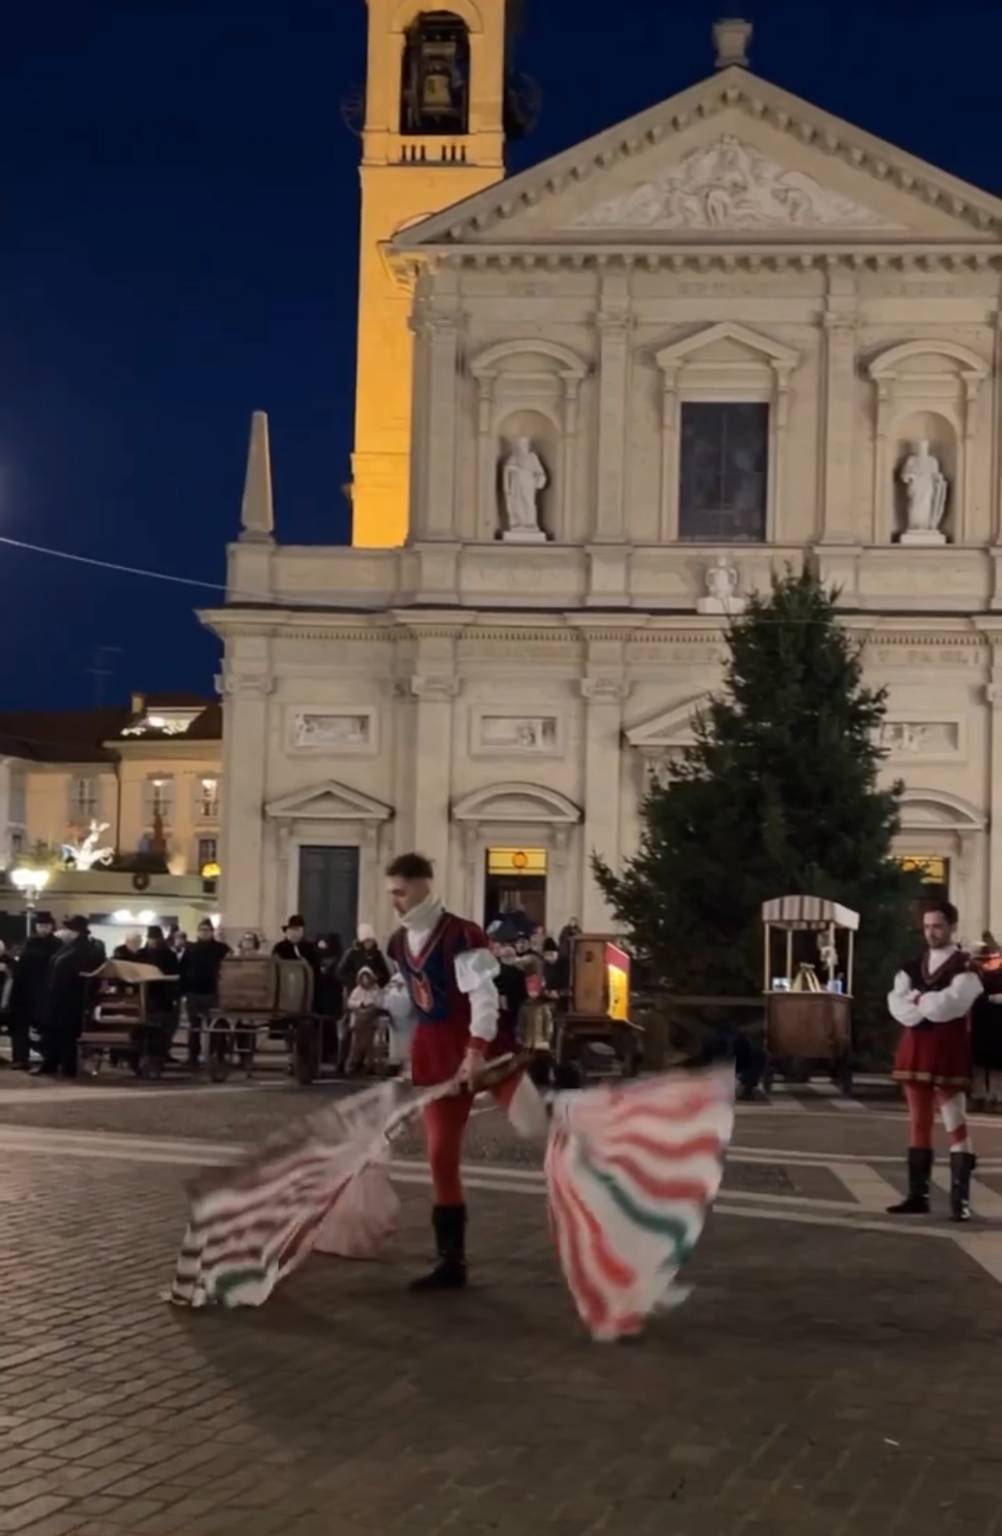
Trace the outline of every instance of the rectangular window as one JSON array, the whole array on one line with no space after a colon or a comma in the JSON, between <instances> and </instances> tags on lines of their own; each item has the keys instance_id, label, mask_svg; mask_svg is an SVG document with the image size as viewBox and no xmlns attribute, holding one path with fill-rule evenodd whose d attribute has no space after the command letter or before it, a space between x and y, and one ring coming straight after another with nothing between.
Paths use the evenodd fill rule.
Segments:
<instances>
[{"instance_id":1,"label":"rectangular window","mask_svg":"<svg viewBox=\"0 0 1002 1536\"><path fill-rule=\"evenodd\" d=\"M202 874L206 867L218 864L218 841L215 837L198 838L197 849L197 873Z\"/></svg>"},{"instance_id":2,"label":"rectangular window","mask_svg":"<svg viewBox=\"0 0 1002 1536\"><path fill-rule=\"evenodd\" d=\"M70 820L75 826L88 827L90 822L97 818L99 802L99 785L97 780L91 776L72 779L70 791Z\"/></svg>"},{"instance_id":3,"label":"rectangular window","mask_svg":"<svg viewBox=\"0 0 1002 1536\"><path fill-rule=\"evenodd\" d=\"M157 775L149 777L145 786L145 811L146 819L151 822L158 818L165 824L171 822L173 810L174 781L171 775Z\"/></svg>"},{"instance_id":4,"label":"rectangular window","mask_svg":"<svg viewBox=\"0 0 1002 1536\"><path fill-rule=\"evenodd\" d=\"M201 776L196 781L196 817L199 822L217 821L219 813L219 782L216 776Z\"/></svg>"},{"instance_id":5,"label":"rectangular window","mask_svg":"<svg viewBox=\"0 0 1002 1536\"><path fill-rule=\"evenodd\" d=\"M26 776L23 770L12 769L10 774L9 787L9 801L8 818L10 822L24 827L27 819L26 810Z\"/></svg>"},{"instance_id":6,"label":"rectangular window","mask_svg":"<svg viewBox=\"0 0 1002 1536\"><path fill-rule=\"evenodd\" d=\"M762 403L683 402L681 408L681 431L679 537L684 540L712 542L763 542L766 532L769 405Z\"/></svg>"}]
</instances>

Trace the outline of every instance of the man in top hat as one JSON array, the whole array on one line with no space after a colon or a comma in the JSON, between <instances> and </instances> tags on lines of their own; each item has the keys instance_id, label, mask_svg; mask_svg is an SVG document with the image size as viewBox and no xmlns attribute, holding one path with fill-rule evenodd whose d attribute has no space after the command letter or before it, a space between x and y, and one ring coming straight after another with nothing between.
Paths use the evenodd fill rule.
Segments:
<instances>
[{"instance_id":1,"label":"man in top hat","mask_svg":"<svg viewBox=\"0 0 1002 1536\"><path fill-rule=\"evenodd\" d=\"M40 911L35 914L32 934L26 942L14 977L10 1003L11 1015L12 1068L27 1071L30 1064L30 1038L32 1030L41 1037L44 1020L45 1001L51 963L60 946L60 940L56 937L54 920L50 912Z\"/></svg>"},{"instance_id":2,"label":"man in top hat","mask_svg":"<svg viewBox=\"0 0 1002 1536\"><path fill-rule=\"evenodd\" d=\"M70 917L63 926L64 942L51 961L43 1015L43 1057L41 1074L54 1076L59 1072L70 1079L77 1076L77 1042L82 1026L85 995L85 976L99 969L105 958L104 946L91 937L87 918Z\"/></svg>"},{"instance_id":3,"label":"man in top hat","mask_svg":"<svg viewBox=\"0 0 1002 1536\"><path fill-rule=\"evenodd\" d=\"M272 954L278 958L288 960L304 960L309 964L315 976L319 976L320 956L316 944L305 938L305 920L300 914L290 916L283 930L284 938L273 946Z\"/></svg>"}]
</instances>

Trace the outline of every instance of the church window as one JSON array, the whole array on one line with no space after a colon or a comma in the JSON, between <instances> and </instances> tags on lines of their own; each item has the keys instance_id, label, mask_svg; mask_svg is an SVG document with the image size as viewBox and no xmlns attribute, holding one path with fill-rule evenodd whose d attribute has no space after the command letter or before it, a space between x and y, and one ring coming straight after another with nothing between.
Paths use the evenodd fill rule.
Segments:
<instances>
[{"instance_id":1,"label":"church window","mask_svg":"<svg viewBox=\"0 0 1002 1536\"><path fill-rule=\"evenodd\" d=\"M403 57L401 100L401 133L408 135L463 135L468 132L470 51L468 29L461 18L447 11L435 10L422 13L407 31Z\"/></svg>"},{"instance_id":2,"label":"church window","mask_svg":"<svg viewBox=\"0 0 1002 1536\"><path fill-rule=\"evenodd\" d=\"M769 406L761 402L681 402L681 445L679 503L679 538L698 542L763 541L766 533L769 426Z\"/></svg>"}]
</instances>

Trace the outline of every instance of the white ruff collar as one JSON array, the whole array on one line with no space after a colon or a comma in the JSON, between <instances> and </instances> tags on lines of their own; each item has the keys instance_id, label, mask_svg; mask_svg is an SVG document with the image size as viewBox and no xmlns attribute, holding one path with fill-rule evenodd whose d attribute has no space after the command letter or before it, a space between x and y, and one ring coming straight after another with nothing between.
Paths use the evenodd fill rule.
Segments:
<instances>
[{"instance_id":1,"label":"white ruff collar","mask_svg":"<svg viewBox=\"0 0 1002 1536\"><path fill-rule=\"evenodd\" d=\"M422 933L430 931L438 923L443 911L443 904L437 896L431 895L401 917L401 924L410 932Z\"/></svg>"}]
</instances>

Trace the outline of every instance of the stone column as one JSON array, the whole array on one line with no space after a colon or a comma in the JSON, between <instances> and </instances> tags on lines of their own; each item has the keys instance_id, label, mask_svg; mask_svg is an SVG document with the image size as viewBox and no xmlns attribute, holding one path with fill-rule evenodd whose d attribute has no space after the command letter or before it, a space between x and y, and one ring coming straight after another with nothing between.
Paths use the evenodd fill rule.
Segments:
<instances>
[{"instance_id":1,"label":"stone column","mask_svg":"<svg viewBox=\"0 0 1002 1536\"><path fill-rule=\"evenodd\" d=\"M564 926L571 916L576 914L572 907L568 882L570 845L572 828L568 825L557 825L553 828L548 852L547 909L546 915L548 931L555 934Z\"/></svg>"},{"instance_id":2,"label":"stone column","mask_svg":"<svg viewBox=\"0 0 1002 1536\"><path fill-rule=\"evenodd\" d=\"M218 684L223 701L223 795L221 829L221 908L223 925L228 929L264 927L262 904L264 805L268 740L268 700L274 686L264 660L252 671L227 667Z\"/></svg>"},{"instance_id":3,"label":"stone column","mask_svg":"<svg viewBox=\"0 0 1002 1536\"><path fill-rule=\"evenodd\" d=\"M606 272L601 281L600 305L596 320L599 337L599 405L595 542L621 542L624 537L624 499L625 433L628 375L629 288L626 271Z\"/></svg>"},{"instance_id":4,"label":"stone column","mask_svg":"<svg viewBox=\"0 0 1002 1536\"><path fill-rule=\"evenodd\" d=\"M876 381L876 411L874 456L873 502L871 532L871 543L890 543L894 531L893 469L888 442L890 424L894 406L893 385L891 379L881 378Z\"/></svg>"},{"instance_id":5,"label":"stone column","mask_svg":"<svg viewBox=\"0 0 1002 1536\"><path fill-rule=\"evenodd\" d=\"M824 393L821 439L821 541L827 543L852 543L857 537L853 527L853 433L856 345L856 299L852 275L832 272L826 310L823 317ZM843 279L844 291L834 290L836 278Z\"/></svg>"},{"instance_id":6,"label":"stone column","mask_svg":"<svg viewBox=\"0 0 1002 1536\"><path fill-rule=\"evenodd\" d=\"M665 365L662 370L663 380L661 423L662 443L659 529L661 542L665 544L674 543L678 537L679 503L679 451L677 426L679 411L677 393L678 365Z\"/></svg>"},{"instance_id":7,"label":"stone column","mask_svg":"<svg viewBox=\"0 0 1002 1536\"><path fill-rule=\"evenodd\" d=\"M476 540L492 540L497 529L498 513L496 485L497 469L497 450L494 429L494 376L483 376L477 379L477 479L474 524L471 535Z\"/></svg>"},{"instance_id":8,"label":"stone column","mask_svg":"<svg viewBox=\"0 0 1002 1536\"><path fill-rule=\"evenodd\" d=\"M584 859L581 920L585 931L605 931L614 920L591 872L591 857L594 852L616 871L620 864L620 829L622 704L628 690L620 676L587 676L581 683L582 695L586 702L584 796Z\"/></svg>"},{"instance_id":9,"label":"stone column","mask_svg":"<svg viewBox=\"0 0 1002 1536\"><path fill-rule=\"evenodd\" d=\"M562 484L561 504L559 510L560 527L553 534L560 542L573 542L583 530L574 527L574 516L576 508L576 492L575 487L578 444L578 408L580 379L566 372L563 376L564 391L563 403Z\"/></svg>"}]
</instances>

